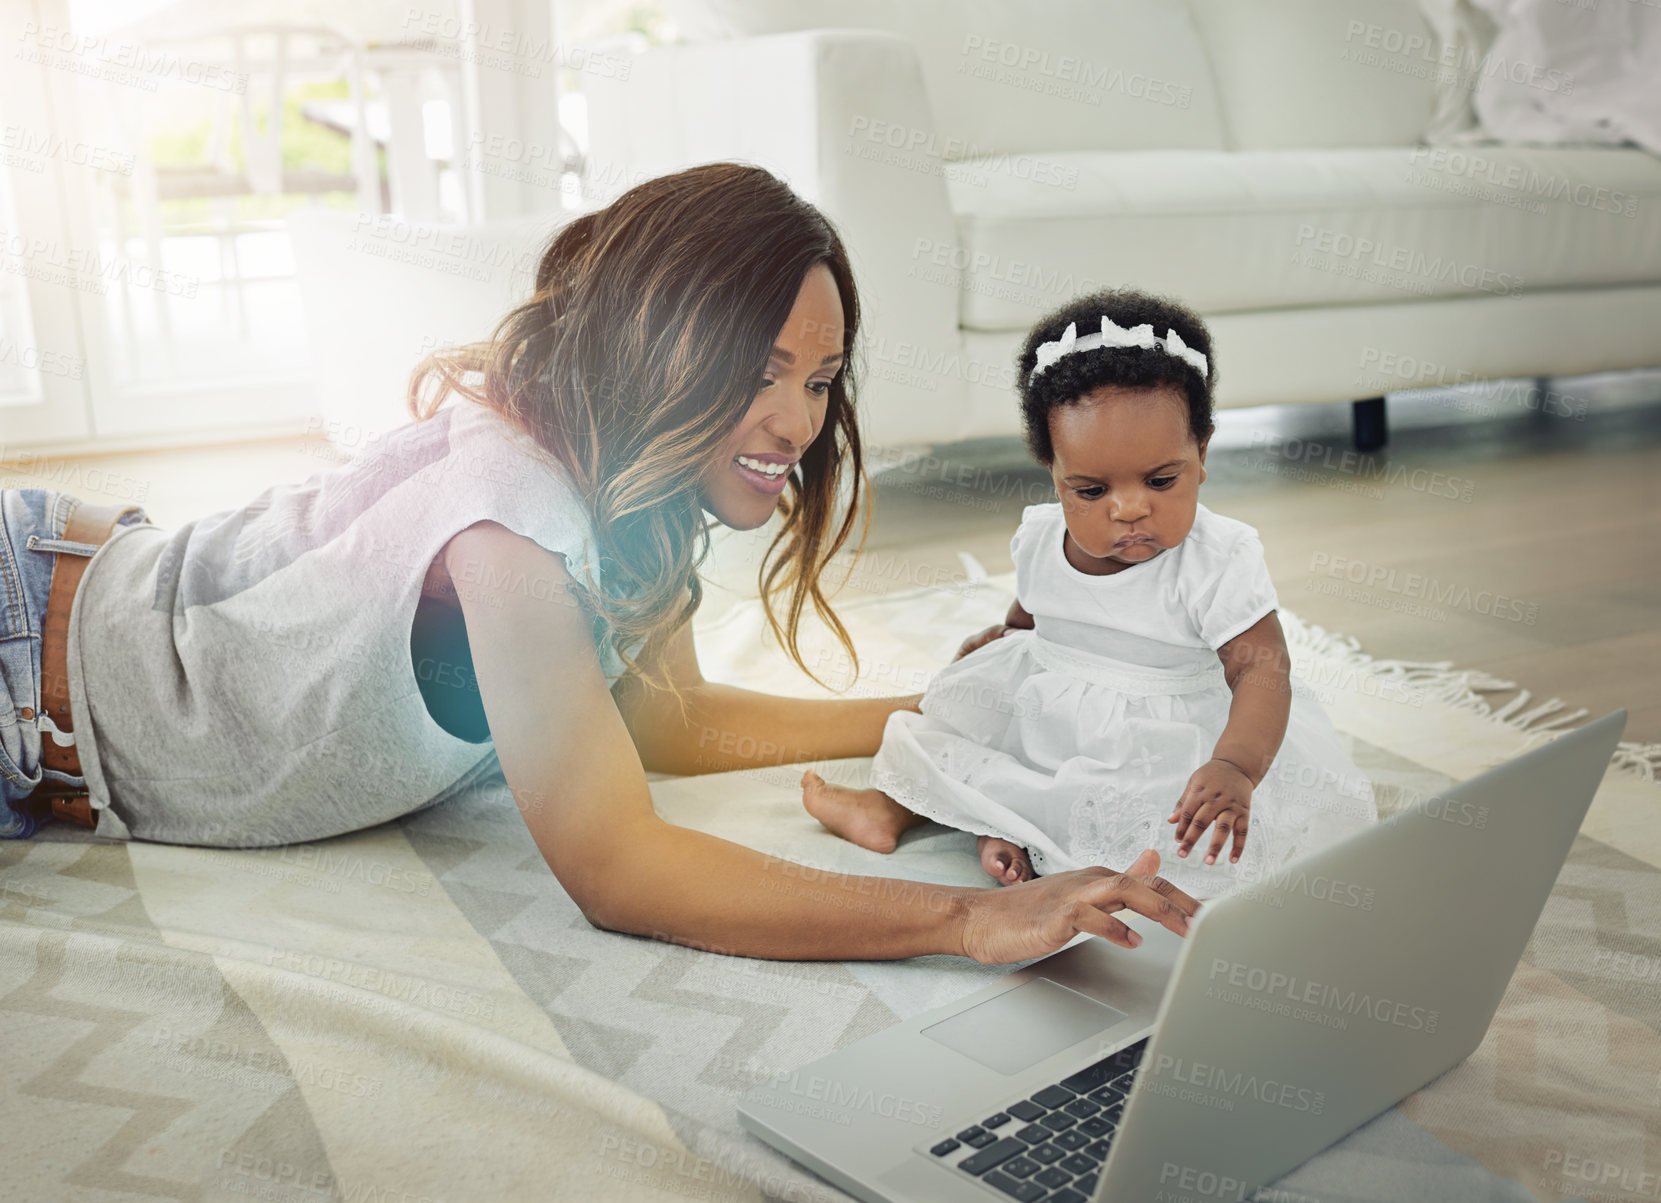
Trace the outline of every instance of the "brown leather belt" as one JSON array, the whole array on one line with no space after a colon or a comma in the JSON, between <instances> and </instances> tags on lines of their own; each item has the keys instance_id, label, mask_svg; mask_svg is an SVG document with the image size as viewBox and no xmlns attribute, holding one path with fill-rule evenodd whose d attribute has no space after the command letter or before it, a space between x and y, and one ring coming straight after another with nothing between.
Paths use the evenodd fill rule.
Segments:
<instances>
[{"instance_id":1,"label":"brown leather belt","mask_svg":"<svg viewBox=\"0 0 1661 1203\"><path fill-rule=\"evenodd\" d=\"M73 599L91 556L59 551L55 557L42 633L42 675L41 704L49 725L42 728L42 767L76 776L84 776L75 742L59 744L51 728L68 735L73 735L67 671L67 640ZM99 546L106 542L121 519L143 508L136 505L97 505L77 501L60 540ZM85 827L94 827L97 821L87 790L59 781L44 778L31 794L50 804L51 816ZM25 710L23 718L34 717Z\"/></svg>"}]
</instances>

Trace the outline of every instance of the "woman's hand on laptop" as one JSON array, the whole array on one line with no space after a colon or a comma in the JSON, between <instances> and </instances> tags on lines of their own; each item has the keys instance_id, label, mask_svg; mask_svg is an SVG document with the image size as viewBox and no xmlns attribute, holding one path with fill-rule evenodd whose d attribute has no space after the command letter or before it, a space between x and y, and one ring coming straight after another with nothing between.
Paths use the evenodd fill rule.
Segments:
<instances>
[{"instance_id":1,"label":"woman's hand on laptop","mask_svg":"<svg viewBox=\"0 0 1661 1203\"><path fill-rule=\"evenodd\" d=\"M1001 964L1044 956L1063 947L1080 932L1097 935L1123 947L1135 948L1142 938L1112 913L1128 909L1155 920L1176 934L1186 935L1188 917L1196 913L1200 902L1157 875L1159 854L1149 848L1123 873L1098 866L1042 877L1019 884L976 892L970 897L962 928L962 954L985 964Z\"/></svg>"}]
</instances>

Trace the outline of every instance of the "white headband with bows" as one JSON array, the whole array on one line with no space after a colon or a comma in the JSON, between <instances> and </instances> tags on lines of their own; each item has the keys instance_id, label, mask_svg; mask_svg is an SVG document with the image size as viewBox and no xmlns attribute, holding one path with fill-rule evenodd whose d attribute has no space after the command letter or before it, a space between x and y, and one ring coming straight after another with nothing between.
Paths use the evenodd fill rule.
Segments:
<instances>
[{"instance_id":1,"label":"white headband with bows","mask_svg":"<svg viewBox=\"0 0 1661 1203\"><path fill-rule=\"evenodd\" d=\"M1031 376L1035 377L1066 354L1105 347L1128 347L1157 348L1192 365L1204 377L1208 377L1208 362L1205 355L1187 346L1174 329L1169 329L1163 340L1155 335L1151 324L1145 323L1129 329L1120 327L1104 314L1101 319L1101 332L1078 336L1076 323L1070 323L1059 340L1039 344L1035 352L1036 360Z\"/></svg>"}]
</instances>

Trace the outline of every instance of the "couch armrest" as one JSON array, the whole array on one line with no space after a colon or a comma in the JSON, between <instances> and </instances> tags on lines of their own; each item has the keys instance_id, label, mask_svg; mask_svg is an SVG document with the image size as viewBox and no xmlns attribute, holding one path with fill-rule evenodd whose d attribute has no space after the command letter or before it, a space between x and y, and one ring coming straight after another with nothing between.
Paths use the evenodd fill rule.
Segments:
<instances>
[{"instance_id":1,"label":"couch armrest","mask_svg":"<svg viewBox=\"0 0 1661 1203\"><path fill-rule=\"evenodd\" d=\"M655 50L636 58L626 78L586 79L590 113L589 190L602 203L641 180L703 162L740 159L769 168L835 223L853 263L863 313L862 431L875 449L950 440L963 422L963 362L956 272L938 266L956 261L956 233L934 121L915 49L899 36L866 30L818 30Z\"/></svg>"}]
</instances>

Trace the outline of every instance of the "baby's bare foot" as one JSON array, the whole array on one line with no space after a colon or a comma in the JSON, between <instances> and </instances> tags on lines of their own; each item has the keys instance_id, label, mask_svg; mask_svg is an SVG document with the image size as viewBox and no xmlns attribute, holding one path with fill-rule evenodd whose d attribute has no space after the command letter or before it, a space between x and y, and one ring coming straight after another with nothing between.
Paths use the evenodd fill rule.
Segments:
<instances>
[{"instance_id":1,"label":"baby's bare foot","mask_svg":"<svg viewBox=\"0 0 1661 1203\"><path fill-rule=\"evenodd\" d=\"M1034 876L1026 850L1000 838L983 835L977 841L983 868L1001 886L1013 885L1030 879Z\"/></svg>"},{"instance_id":2,"label":"baby's bare foot","mask_svg":"<svg viewBox=\"0 0 1661 1203\"><path fill-rule=\"evenodd\" d=\"M893 852L903 831L925 820L876 789L858 789L827 783L812 769L805 771L802 780L804 808L833 833L862 847L882 853Z\"/></svg>"}]
</instances>

